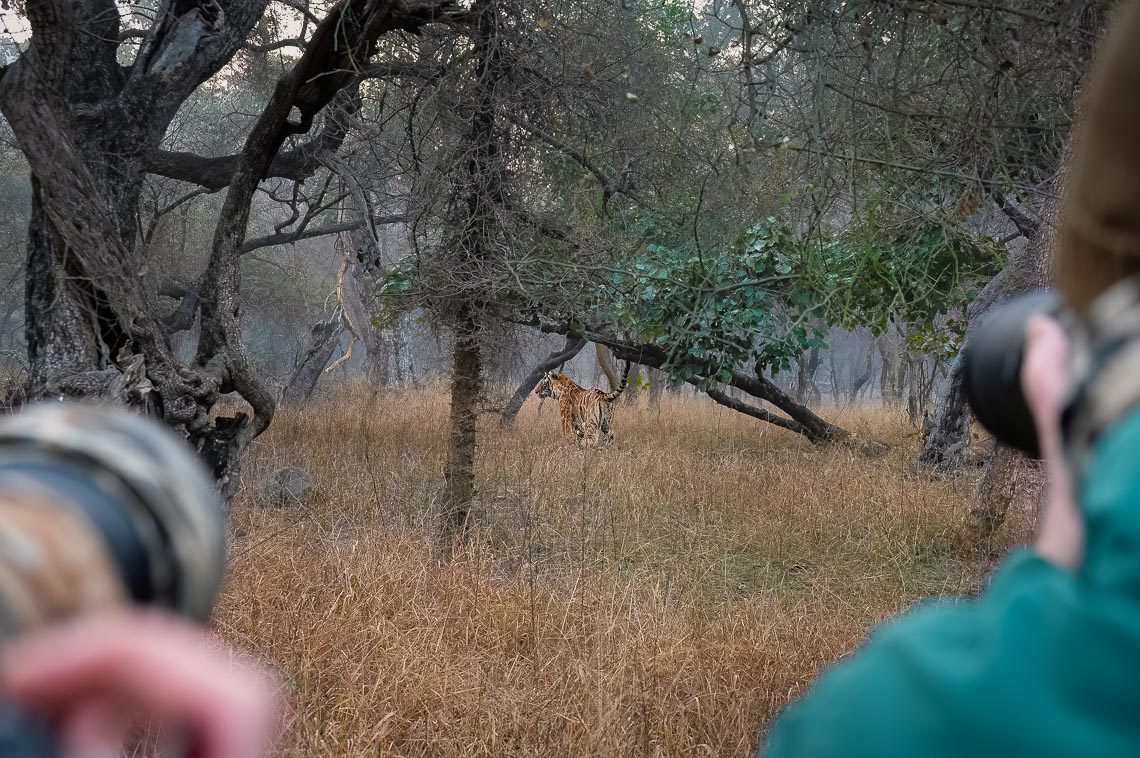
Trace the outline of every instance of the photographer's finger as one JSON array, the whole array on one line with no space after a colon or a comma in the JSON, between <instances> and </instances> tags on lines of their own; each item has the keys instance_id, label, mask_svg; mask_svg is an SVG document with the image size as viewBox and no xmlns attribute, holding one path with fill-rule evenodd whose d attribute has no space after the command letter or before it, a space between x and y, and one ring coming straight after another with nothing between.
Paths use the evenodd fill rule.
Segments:
<instances>
[{"instance_id":1,"label":"photographer's finger","mask_svg":"<svg viewBox=\"0 0 1140 758\"><path fill-rule=\"evenodd\" d=\"M1031 319L1027 326L1025 356L1022 371L1022 381L1027 403L1032 411L1037 429L1040 450L1049 479L1048 499L1042 514L1034 547L1039 555L1059 566L1073 570L1079 565L1084 549L1084 520L1076 506L1070 476L1063 457L1060 416L1068 391L1068 339L1061 325L1052 318L1040 316Z\"/></svg>"},{"instance_id":2,"label":"photographer's finger","mask_svg":"<svg viewBox=\"0 0 1140 758\"><path fill-rule=\"evenodd\" d=\"M0 685L11 697L57 712L80 700L99 697L122 701L161 719L191 727L202 755L208 758L242 758L264 754L271 727L274 699L267 679L242 662L207 652L207 635L191 626L152 614L133 614L122 617L92 619L11 644L5 652Z\"/></svg>"},{"instance_id":3,"label":"photographer's finger","mask_svg":"<svg viewBox=\"0 0 1140 758\"><path fill-rule=\"evenodd\" d=\"M69 709L61 718L59 736L64 755L70 758L83 758L112 757L120 754L129 726L127 718L120 704L103 699L94 699L79 704Z\"/></svg>"},{"instance_id":4,"label":"photographer's finger","mask_svg":"<svg viewBox=\"0 0 1140 758\"><path fill-rule=\"evenodd\" d=\"M1062 327L1055 319L1045 316L1035 316L1027 323L1025 353L1021 374L1021 378L1026 400L1039 427L1043 422L1050 428L1058 423L1068 384L1067 366L1068 356L1068 339Z\"/></svg>"}]
</instances>

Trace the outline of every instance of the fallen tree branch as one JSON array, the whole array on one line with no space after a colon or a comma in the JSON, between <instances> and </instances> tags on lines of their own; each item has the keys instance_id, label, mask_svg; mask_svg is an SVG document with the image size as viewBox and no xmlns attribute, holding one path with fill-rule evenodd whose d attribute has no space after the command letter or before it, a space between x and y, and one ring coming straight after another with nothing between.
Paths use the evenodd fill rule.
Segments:
<instances>
[{"instance_id":1,"label":"fallen tree branch","mask_svg":"<svg viewBox=\"0 0 1140 758\"><path fill-rule=\"evenodd\" d=\"M757 371L756 377L734 370L728 384L756 398L770 403L785 414L786 418L735 400L717 387L703 390L720 404L764 421L800 434L816 445L853 440L850 432L827 421L794 399ZM610 349L613 354L620 359L660 369L669 363L669 353L657 345L628 342L601 328L572 326L568 323L550 324L535 319L529 324L544 332L568 335L574 333ZM710 376L696 375L686 380L695 386L708 387ZM883 447L882 443L872 442L864 446L867 452L879 452Z\"/></svg>"},{"instance_id":2,"label":"fallen tree branch","mask_svg":"<svg viewBox=\"0 0 1140 758\"><path fill-rule=\"evenodd\" d=\"M796 421L773 414L766 410L733 398L721 389L708 389L705 393L717 403L723 406L765 422L794 432L801 435L807 436L806 429ZM690 384L699 385L699 381L690 380Z\"/></svg>"}]
</instances>

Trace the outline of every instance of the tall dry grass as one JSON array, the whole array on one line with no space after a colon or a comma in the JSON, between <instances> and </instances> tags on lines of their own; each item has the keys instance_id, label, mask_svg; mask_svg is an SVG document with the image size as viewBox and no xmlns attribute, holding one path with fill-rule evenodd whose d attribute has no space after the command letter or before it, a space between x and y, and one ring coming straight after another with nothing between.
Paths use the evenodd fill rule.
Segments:
<instances>
[{"instance_id":1,"label":"tall dry grass","mask_svg":"<svg viewBox=\"0 0 1140 758\"><path fill-rule=\"evenodd\" d=\"M440 391L403 392L372 396L357 390L279 417L246 465L244 489L233 514L235 532L232 569L215 621L226 637L252 650L280 673L289 707L282 743L291 755L745 755L754 751L765 722L825 664L855 647L870 625L922 597L975 590L985 574L985 561L955 554L952 546L972 496L968 483L938 482L906 475L916 443L901 414L886 410L832 410L826 414L855 431L897 444L888 458L871 462L844 448L818 450L792 436L695 398L666 398L658 409L626 404L617 409L615 447L583 453L560 433L555 407L530 401L513 429L502 430L488 417L480 446L478 530L467 555L442 563L434 547L448 403ZM316 477L305 503L286 509L267 508L262 480L270 469L300 464ZM1031 516L1018 510L1001 536L1001 548L1026 537Z\"/></svg>"}]
</instances>

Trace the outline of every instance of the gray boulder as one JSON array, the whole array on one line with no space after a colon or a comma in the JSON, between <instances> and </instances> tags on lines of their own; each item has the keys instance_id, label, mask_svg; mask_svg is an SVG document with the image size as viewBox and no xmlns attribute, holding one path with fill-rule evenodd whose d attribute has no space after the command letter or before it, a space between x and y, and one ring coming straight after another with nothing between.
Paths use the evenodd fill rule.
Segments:
<instances>
[{"instance_id":1,"label":"gray boulder","mask_svg":"<svg viewBox=\"0 0 1140 758\"><path fill-rule=\"evenodd\" d=\"M273 471L266 476L262 483L262 489L265 494L264 504L273 507L282 508L302 504L313 486L313 476L303 469L298 467L284 467Z\"/></svg>"}]
</instances>

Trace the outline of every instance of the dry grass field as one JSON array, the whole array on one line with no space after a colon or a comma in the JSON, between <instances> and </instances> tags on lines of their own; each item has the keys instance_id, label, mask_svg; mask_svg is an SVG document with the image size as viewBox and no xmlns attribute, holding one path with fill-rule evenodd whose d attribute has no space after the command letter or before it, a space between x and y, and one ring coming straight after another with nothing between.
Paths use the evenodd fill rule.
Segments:
<instances>
[{"instance_id":1,"label":"dry grass field","mask_svg":"<svg viewBox=\"0 0 1140 758\"><path fill-rule=\"evenodd\" d=\"M867 460L845 448L817 450L797 438L691 396L665 398L659 408L619 404L613 448L583 453L560 433L555 406L530 400L513 429L501 430L491 415L482 430L478 532L467 554L445 563L434 546L447 406L443 392L344 393L301 411L281 413L246 465L244 489L234 512L233 565L215 623L225 637L251 650L280 673L289 708L282 742L288 755L349 756L599 755L738 756L754 752L764 724L826 664L854 648L872 624L923 597L977 590L992 560L955 553L955 535L973 494L970 480L944 482L906 475L917 441L901 413L889 409L825 412L849 429L896 444L886 459ZM300 465L314 474L314 486L304 504L269 508L262 478L276 467ZM1000 536L999 551L1028 537L1032 516L1017 509Z\"/></svg>"}]
</instances>

